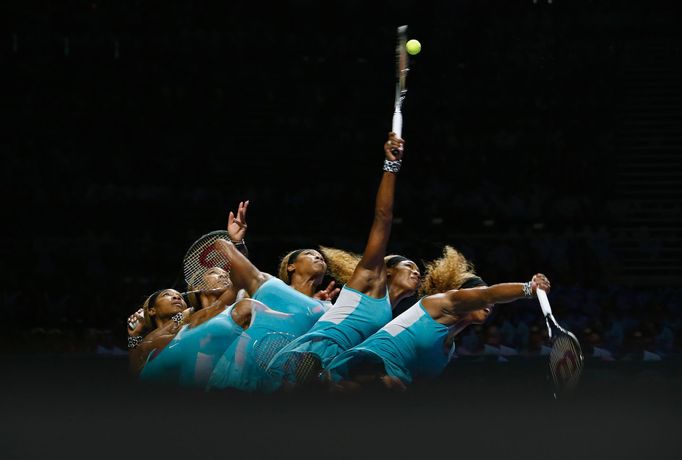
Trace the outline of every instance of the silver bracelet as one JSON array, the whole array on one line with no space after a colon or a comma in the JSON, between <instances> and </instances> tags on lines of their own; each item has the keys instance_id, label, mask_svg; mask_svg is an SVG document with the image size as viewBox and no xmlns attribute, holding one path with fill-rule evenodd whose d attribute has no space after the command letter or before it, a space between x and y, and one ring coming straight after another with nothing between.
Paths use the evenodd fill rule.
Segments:
<instances>
[{"instance_id":1,"label":"silver bracelet","mask_svg":"<svg viewBox=\"0 0 682 460\"><path fill-rule=\"evenodd\" d=\"M143 336L129 336L128 339L128 349L130 349L134 348L138 345L143 341Z\"/></svg>"},{"instance_id":2,"label":"silver bracelet","mask_svg":"<svg viewBox=\"0 0 682 460\"><path fill-rule=\"evenodd\" d=\"M392 160L385 159L384 162L383 166L383 170L387 172L398 173L400 170L402 162L402 160L390 161Z\"/></svg>"},{"instance_id":3,"label":"silver bracelet","mask_svg":"<svg viewBox=\"0 0 682 460\"><path fill-rule=\"evenodd\" d=\"M230 241L236 246L240 245L245 246L245 241L246 240L242 239L238 241L232 240L230 237Z\"/></svg>"},{"instance_id":4,"label":"silver bracelet","mask_svg":"<svg viewBox=\"0 0 682 460\"><path fill-rule=\"evenodd\" d=\"M533 297L532 288L532 282L527 282L522 284L523 292L524 296L527 298L531 298Z\"/></svg>"}]
</instances>

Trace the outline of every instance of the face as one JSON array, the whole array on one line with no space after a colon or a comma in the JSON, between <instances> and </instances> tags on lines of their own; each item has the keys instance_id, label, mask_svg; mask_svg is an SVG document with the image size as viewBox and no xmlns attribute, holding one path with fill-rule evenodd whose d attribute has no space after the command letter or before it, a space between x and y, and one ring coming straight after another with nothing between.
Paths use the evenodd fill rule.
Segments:
<instances>
[{"instance_id":1,"label":"face","mask_svg":"<svg viewBox=\"0 0 682 460\"><path fill-rule=\"evenodd\" d=\"M298 254L296 260L287 267L289 274L293 274L295 272L304 275L324 275L327 269L327 266L322 255L317 251L313 249L307 249Z\"/></svg>"},{"instance_id":2,"label":"face","mask_svg":"<svg viewBox=\"0 0 682 460\"><path fill-rule=\"evenodd\" d=\"M398 286L406 291L412 292L412 293L416 292L420 282L420 270L414 262L408 260L406 261L402 261L393 267L389 268L388 271L389 280L392 286Z\"/></svg>"},{"instance_id":3,"label":"face","mask_svg":"<svg viewBox=\"0 0 682 460\"><path fill-rule=\"evenodd\" d=\"M163 319L167 319L180 312L186 309L187 307L179 292L172 289L168 289L161 292L157 297L154 305L149 308L150 315Z\"/></svg>"},{"instance_id":4,"label":"face","mask_svg":"<svg viewBox=\"0 0 682 460\"><path fill-rule=\"evenodd\" d=\"M214 267L206 271L203 276L203 284L206 289L213 289L229 287L231 283L228 272L223 269L218 267Z\"/></svg>"}]
</instances>

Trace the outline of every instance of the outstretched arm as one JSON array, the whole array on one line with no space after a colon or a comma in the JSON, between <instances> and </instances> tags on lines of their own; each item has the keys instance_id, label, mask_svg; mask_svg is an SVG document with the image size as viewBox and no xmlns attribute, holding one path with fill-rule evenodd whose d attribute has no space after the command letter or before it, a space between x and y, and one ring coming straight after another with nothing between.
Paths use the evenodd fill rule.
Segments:
<instances>
[{"instance_id":1,"label":"outstretched arm","mask_svg":"<svg viewBox=\"0 0 682 460\"><path fill-rule=\"evenodd\" d=\"M404 141L391 131L388 140L384 146L384 152L389 165L384 167L384 171L375 200L375 213L367 243L362 257L347 285L349 287L374 297L380 297L386 294L386 271L384 260L390 235L393 216L394 194L399 164L394 163L402 159Z\"/></svg>"},{"instance_id":2,"label":"outstretched arm","mask_svg":"<svg viewBox=\"0 0 682 460\"><path fill-rule=\"evenodd\" d=\"M536 274L530 283L500 283L488 287L454 290L426 297L422 301L422 305L434 318L447 325L451 325L450 320L453 324L463 315L470 312L487 308L499 303L508 303L518 299L535 296L538 287L548 292L550 288L549 280L543 274Z\"/></svg>"}]
</instances>

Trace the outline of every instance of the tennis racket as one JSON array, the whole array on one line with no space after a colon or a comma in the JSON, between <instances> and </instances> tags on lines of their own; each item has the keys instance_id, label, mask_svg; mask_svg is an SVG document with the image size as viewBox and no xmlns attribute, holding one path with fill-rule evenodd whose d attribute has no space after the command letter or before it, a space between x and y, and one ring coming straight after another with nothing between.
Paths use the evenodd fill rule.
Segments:
<instances>
[{"instance_id":1,"label":"tennis racket","mask_svg":"<svg viewBox=\"0 0 682 460\"><path fill-rule=\"evenodd\" d=\"M229 273L230 269L230 261L214 247L217 239L229 239L228 231L222 230L218 230L209 233L202 236L193 243L186 253L183 259L183 264L184 278L187 285L193 289L198 290L206 289L206 285L204 279L204 275L207 270L216 267L222 268Z\"/></svg>"},{"instance_id":2,"label":"tennis racket","mask_svg":"<svg viewBox=\"0 0 682 460\"><path fill-rule=\"evenodd\" d=\"M295 385L304 385L319 382L319 376L322 371L322 363L320 359L316 354L308 352L291 352L286 355L284 362L278 371L283 373L285 380L289 383Z\"/></svg>"},{"instance_id":3,"label":"tennis racket","mask_svg":"<svg viewBox=\"0 0 682 460\"><path fill-rule=\"evenodd\" d=\"M541 289L537 289L536 293L545 319L551 343L550 359L549 366L555 390L554 396L556 398L574 389L578 382L583 368L584 360L581 348L579 342L573 333L559 326L553 315L546 292Z\"/></svg>"},{"instance_id":4,"label":"tennis racket","mask_svg":"<svg viewBox=\"0 0 682 460\"><path fill-rule=\"evenodd\" d=\"M402 107L407 91L407 76L409 69L408 67L409 63L408 54L406 49L407 33L407 24L397 28L396 63L396 88L394 108L394 112L392 122L392 130L398 137L402 137L402 128L403 124Z\"/></svg>"},{"instance_id":5,"label":"tennis racket","mask_svg":"<svg viewBox=\"0 0 682 460\"><path fill-rule=\"evenodd\" d=\"M256 340L253 346L253 356L256 363L261 369L266 370L273 357L283 348L293 340L296 336L290 333L278 332L271 332L266 334L261 338Z\"/></svg>"}]
</instances>

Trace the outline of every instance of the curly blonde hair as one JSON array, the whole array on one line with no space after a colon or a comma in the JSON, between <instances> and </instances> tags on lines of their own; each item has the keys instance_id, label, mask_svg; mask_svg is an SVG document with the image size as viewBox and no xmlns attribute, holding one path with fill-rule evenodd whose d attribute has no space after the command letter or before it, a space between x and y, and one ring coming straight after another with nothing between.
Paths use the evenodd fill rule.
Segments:
<instances>
[{"instance_id":1,"label":"curly blonde hair","mask_svg":"<svg viewBox=\"0 0 682 460\"><path fill-rule=\"evenodd\" d=\"M279 266L278 274L278 278L285 282L287 284L291 283L290 275L287 269L289 260L292 255L296 252L302 251L298 249L289 252L281 258Z\"/></svg>"},{"instance_id":2,"label":"curly blonde hair","mask_svg":"<svg viewBox=\"0 0 682 460\"><path fill-rule=\"evenodd\" d=\"M325 258L330 275L340 284L346 284L350 279L356 267L361 259L360 255L350 252L330 247L320 246L320 252Z\"/></svg>"},{"instance_id":3,"label":"curly blonde hair","mask_svg":"<svg viewBox=\"0 0 682 460\"><path fill-rule=\"evenodd\" d=\"M454 289L458 289L464 282L476 276L473 264L463 256L464 255L449 245L444 247L442 257L425 264L426 269L424 277L419 290L421 295L430 295L443 292Z\"/></svg>"}]
</instances>

